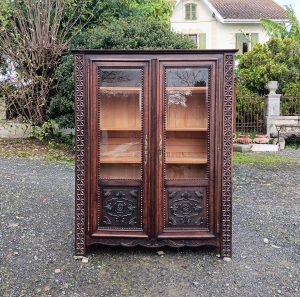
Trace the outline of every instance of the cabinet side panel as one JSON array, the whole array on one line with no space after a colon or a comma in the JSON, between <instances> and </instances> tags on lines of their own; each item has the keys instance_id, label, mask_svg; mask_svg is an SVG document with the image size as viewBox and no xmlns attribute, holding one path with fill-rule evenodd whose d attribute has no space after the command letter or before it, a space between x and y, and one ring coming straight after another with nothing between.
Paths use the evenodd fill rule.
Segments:
<instances>
[{"instance_id":1,"label":"cabinet side panel","mask_svg":"<svg viewBox=\"0 0 300 297\"><path fill-rule=\"evenodd\" d=\"M234 60L232 54L225 54L224 69L224 91L223 114L223 162L222 195L222 232L221 255L224 257L231 257L232 251L232 150L233 144L232 146L233 120L234 82Z\"/></svg>"},{"instance_id":2,"label":"cabinet side panel","mask_svg":"<svg viewBox=\"0 0 300 297\"><path fill-rule=\"evenodd\" d=\"M86 139L85 126L85 111L84 72L84 55L75 55L75 135L76 147L75 188L75 255L84 255L86 250L85 239L85 143Z\"/></svg>"}]
</instances>

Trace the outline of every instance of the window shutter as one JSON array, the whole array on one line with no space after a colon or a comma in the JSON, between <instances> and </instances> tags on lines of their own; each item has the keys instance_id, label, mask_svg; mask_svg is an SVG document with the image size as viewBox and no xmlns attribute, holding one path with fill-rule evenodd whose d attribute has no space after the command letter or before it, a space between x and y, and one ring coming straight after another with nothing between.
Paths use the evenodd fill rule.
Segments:
<instances>
[{"instance_id":1,"label":"window shutter","mask_svg":"<svg viewBox=\"0 0 300 297\"><path fill-rule=\"evenodd\" d=\"M206 49L206 33L200 33L199 36L199 48L202 49Z\"/></svg>"},{"instance_id":2,"label":"window shutter","mask_svg":"<svg viewBox=\"0 0 300 297\"><path fill-rule=\"evenodd\" d=\"M190 19L190 4L186 4L185 7L185 19L188 20Z\"/></svg>"},{"instance_id":3,"label":"window shutter","mask_svg":"<svg viewBox=\"0 0 300 297\"><path fill-rule=\"evenodd\" d=\"M196 5L195 4L191 4L191 12L192 20L196 20Z\"/></svg>"},{"instance_id":4,"label":"window shutter","mask_svg":"<svg viewBox=\"0 0 300 297\"><path fill-rule=\"evenodd\" d=\"M253 50L254 45L258 43L259 43L259 34L257 33L251 33L251 46Z\"/></svg>"},{"instance_id":5,"label":"window shutter","mask_svg":"<svg viewBox=\"0 0 300 297\"><path fill-rule=\"evenodd\" d=\"M243 33L236 33L236 49L240 50L238 52L238 54L243 54Z\"/></svg>"}]
</instances>

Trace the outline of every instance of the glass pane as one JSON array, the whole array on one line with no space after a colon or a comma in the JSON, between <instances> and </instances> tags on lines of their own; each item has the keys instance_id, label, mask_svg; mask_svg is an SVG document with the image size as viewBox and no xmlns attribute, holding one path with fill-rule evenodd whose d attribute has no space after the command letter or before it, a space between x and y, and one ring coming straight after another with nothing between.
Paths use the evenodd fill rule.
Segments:
<instances>
[{"instance_id":1,"label":"glass pane","mask_svg":"<svg viewBox=\"0 0 300 297\"><path fill-rule=\"evenodd\" d=\"M195 178L202 178L207 176L207 147L208 115L208 68L194 68L167 68L166 73L166 99L167 106L165 122L166 138L165 160L166 164L166 174L168 179Z\"/></svg>"},{"instance_id":2,"label":"glass pane","mask_svg":"<svg viewBox=\"0 0 300 297\"><path fill-rule=\"evenodd\" d=\"M142 149L141 119L142 109L142 69L134 69L102 68L98 70L99 78L99 113L100 117L99 122L99 160L101 164L100 169L100 178L105 179L141 179Z\"/></svg>"}]
</instances>

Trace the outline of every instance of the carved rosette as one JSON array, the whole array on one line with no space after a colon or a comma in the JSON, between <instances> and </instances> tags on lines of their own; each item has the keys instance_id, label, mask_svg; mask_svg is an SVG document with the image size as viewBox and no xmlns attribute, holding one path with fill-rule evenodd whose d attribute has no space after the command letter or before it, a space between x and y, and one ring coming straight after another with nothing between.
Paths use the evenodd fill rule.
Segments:
<instances>
[{"instance_id":1,"label":"carved rosette","mask_svg":"<svg viewBox=\"0 0 300 297\"><path fill-rule=\"evenodd\" d=\"M203 226L204 222L203 213L203 200L204 196L201 191L191 191L186 190L182 191L176 190L168 190L169 209L169 213L168 215L169 219L168 223L169 227L196 227Z\"/></svg>"},{"instance_id":2,"label":"carved rosette","mask_svg":"<svg viewBox=\"0 0 300 297\"><path fill-rule=\"evenodd\" d=\"M107 227L141 227L139 223L139 218L138 214L139 207L138 202L140 198L140 191L137 189L128 189L130 188L122 189L112 189L105 188L103 191L103 199L102 218L100 224L100 229L102 226Z\"/></svg>"},{"instance_id":3,"label":"carved rosette","mask_svg":"<svg viewBox=\"0 0 300 297\"><path fill-rule=\"evenodd\" d=\"M85 142L85 120L84 116L85 112L84 91L84 55L75 55L75 130L76 152L76 162L75 197L75 251L76 255L85 255L85 168L85 154L84 150Z\"/></svg>"},{"instance_id":4,"label":"carved rosette","mask_svg":"<svg viewBox=\"0 0 300 297\"><path fill-rule=\"evenodd\" d=\"M224 115L223 122L224 126L223 137L223 174L222 197L222 232L221 255L224 257L231 257L232 251L232 182L232 148L233 118L233 107L234 85L234 60L232 54L225 54L224 85Z\"/></svg>"}]
</instances>

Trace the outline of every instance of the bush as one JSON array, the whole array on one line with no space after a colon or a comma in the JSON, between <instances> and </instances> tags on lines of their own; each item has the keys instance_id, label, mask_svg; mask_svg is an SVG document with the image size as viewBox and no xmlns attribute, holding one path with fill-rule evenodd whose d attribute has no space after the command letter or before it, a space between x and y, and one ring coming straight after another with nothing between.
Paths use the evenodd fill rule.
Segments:
<instances>
[{"instance_id":1,"label":"bush","mask_svg":"<svg viewBox=\"0 0 300 297\"><path fill-rule=\"evenodd\" d=\"M195 45L190 38L174 32L165 23L152 19L147 19L139 17L129 17L124 19L114 19L102 26L91 29L77 37L73 42L71 46L72 49L85 48L94 49L92 48L105 49L182 49L195 48ZM57 90L57 94L52 98L48 112L49 116L57 122L61 128L74 128L74 100L73 57L70 53L63 57L56 76L58 83Z\"/></svg>"},{"instance_id":2,"label":"bush","mask_svg":"<svg viewBox=\"0 0 300 297\"><path fill-rule=\"evenodd\" d=\"M265 44L257 44L252 51L249 52L240 57L237 73L238 80L241 84L252 92L262 95L266 93L265 85L266 85L268 81L275 80L279 82L279 93L283 93L287 92L291 95L297 95L293 92L296 92L300 82L300 43L299 41L287 38L283 39L277 38L272 38Z\"/></svg>"},{"instance_id":3,"label":"bush","mask_svg":"<svg viewBox=\"0 0 300 297\"><path fill-rule=\"evenodd\" d=\"M291 147L297 149L299 149L300 147L300 136L298 135L292 134L294 135L289 136L286 140L286 146Z\"/></svg>"}]
</instances>

